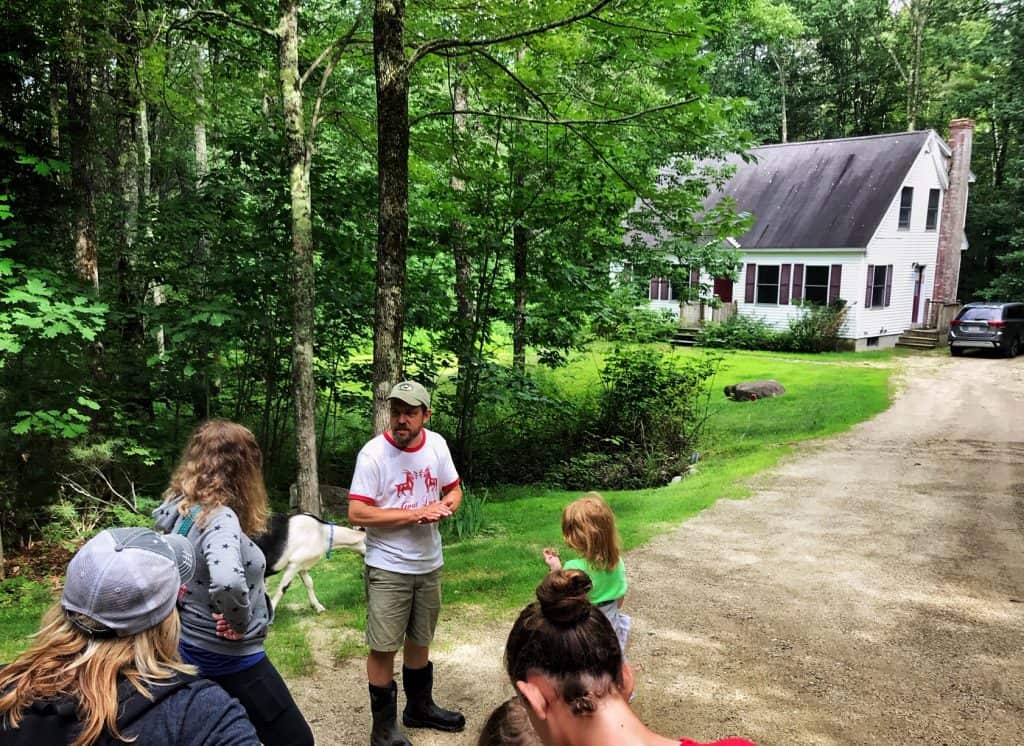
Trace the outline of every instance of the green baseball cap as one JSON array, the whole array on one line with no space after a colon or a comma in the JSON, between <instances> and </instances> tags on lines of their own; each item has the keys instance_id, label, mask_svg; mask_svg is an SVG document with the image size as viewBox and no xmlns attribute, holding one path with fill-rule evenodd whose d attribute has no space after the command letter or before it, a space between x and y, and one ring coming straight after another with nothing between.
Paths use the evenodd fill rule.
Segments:
<instances>
[{"instance_id":1,"label":"green baseball cap","mask_svg":"<svg viewBox=\"0 0 1024 746\"><path fill-rule=\"evenodd\" d=\"M387 398L389 399L397 399L411 405L430 407L430 394L424 386L415 381L408 380L397 383L391 390Z\"/></svg>"}]
</instances>

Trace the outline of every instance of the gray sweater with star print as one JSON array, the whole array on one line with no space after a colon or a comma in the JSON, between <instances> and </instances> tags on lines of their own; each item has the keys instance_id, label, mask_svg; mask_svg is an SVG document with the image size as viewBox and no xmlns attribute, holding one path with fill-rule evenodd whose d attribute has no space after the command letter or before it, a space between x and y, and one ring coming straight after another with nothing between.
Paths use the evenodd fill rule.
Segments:
<instances>
[{"instance_id":1,"label":"gray sweater with star print","mask_svg":"<svg viewBox=\"0 0 1024 746\"><path fill-rule=\"evenodd\" d=\"M194 577L187 585L180 606L182 642L221 655L244 656L262 651L268 627L273 618L273 611L266 593L264 580L265 558L258 546L242 532L236 513L225 505L212 510L200 527L198 520L186 534L196 550L196 568ZM178 510L181 497L172 497L153 512L157 530L167 533L177 533L183 519ZM222 613L234 630L244 634L243 639L233 641L217 636L213 613Z\"/></svg>"}]
</instances>

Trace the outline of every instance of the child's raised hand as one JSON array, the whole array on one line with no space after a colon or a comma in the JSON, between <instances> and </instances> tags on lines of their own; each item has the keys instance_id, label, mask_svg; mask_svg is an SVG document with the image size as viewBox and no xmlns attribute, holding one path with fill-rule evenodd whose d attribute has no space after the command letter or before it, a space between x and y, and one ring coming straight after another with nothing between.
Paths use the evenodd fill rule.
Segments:
<instances>
[{"instance_id":1,"label":"child's raised hand","mask_svg":"<svg viewBox=\"0 0 1024 746\"><path fill-rule=\"evenodd\" d=\"M562 565L558 550L551 548L545 548L543 551L544 560L550 571L554 571L562 569Z\"/></svg>"}]
</instances>

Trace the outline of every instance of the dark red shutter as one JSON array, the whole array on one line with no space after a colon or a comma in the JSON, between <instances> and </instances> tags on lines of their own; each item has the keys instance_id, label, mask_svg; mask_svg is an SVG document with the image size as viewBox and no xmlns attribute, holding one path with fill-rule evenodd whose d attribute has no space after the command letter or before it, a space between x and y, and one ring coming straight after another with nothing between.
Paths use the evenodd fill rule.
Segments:
<instances>
[{"instance_id":1,"label":"dark red shutter","mask_svg":"<svg viewBox=\"0 0 1024 746\"><path fill-rule=\"evenodd\" d=\"M828 303L831 304L838 300L841 286L842 264L831 265L828 295Z\"/></svg>"},{"instance_id":2,"label":"dark red shutter","mask_svg":"<svg viewBox=\"0 0 1024 746\"><path fill-rule=\"evenodd\" d=\"M786 305L789 303L789 299L791 264L782 264L780 270L779 305Z\"/></svg>"},{"instance_id":3,"label":"dark red shutter","mask_svg":"<svg viewBox=\"0 0 1024 746\"><path fill-rule=\"evenodd\" d=\"M884 306L888 307L890 305L891 297L891 292L893 272L893 265L887 265L884 300Z\"/></svg>"},{"instance_id":4,"label":"dark red shutter","mask_svg":"<svg viewBox=\"0 0 1024 746\"><path fill-rule=\"evenodd\" d=\"M745 303L753 303L755 295L756 268L756 264L752 263L748 263L746 266L745 283Z\"/></svg>"},{"instance_id":5,"label":"dark red shutter","mask_svg":"<svg viewBox=\"0 0 1024 746\"><path fill-rule=\"evenodd\" d=\"M658 278L652 278L649 282L649 300L658 300Z\"/></svg>"},{"instance_id":6,"label":"dark red shutter","mask_svg":"<svg viewBox=\"0 0 1024 746\"><path fill-rule=\"evenodd\" d=\"M792 276L792 293L791 297L794 302L799 301L803 299L804 264L794 264Z\"/></svg>"},{"instance_id":7,"label":"dark red shutter","mask_svg":"<svg viewBox=\"0 0 1024 746\"><path fill-rule=\"evenodd\" d=\"M691 269L689 275L689 283L691 287L699 286L700 274L700 269Z\"/></svg>"},{"instance_id":8,"label":"dark red shutter","mask_svg":"<svg viewBox=\"0 0 1024 746\"><path fill-rule=\"evenodd\" d=\"M867 265L867 277L865 301L865 308L870 308L872 304L872 287L874 272L874 265Z\"/></svg>"}]
</instances>

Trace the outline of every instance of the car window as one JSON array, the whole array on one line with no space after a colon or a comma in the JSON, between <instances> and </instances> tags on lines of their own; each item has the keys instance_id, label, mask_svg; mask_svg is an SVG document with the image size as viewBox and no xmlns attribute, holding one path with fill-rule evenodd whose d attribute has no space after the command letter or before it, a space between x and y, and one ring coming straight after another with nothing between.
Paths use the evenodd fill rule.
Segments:
<instances>
[{"instance_id":1,"label":"car window","mask_svg":"<svg viewBox=\"0 0 1024 746\"><path fill-rule=\"evenodd\" d=\"M1000 313L1001 309L997 307L975 307L964 309L959 317L961 321L997 320L1001 317Z\"/></svg>"},{"instance_id":2,"label":"car window","mask_svg":"<svg viewBox=\"0 0 1024 746\"><path fill-rule=\"evenodd\" d=\"M1017 305L1006 306L1005 314L1005 318L1010 319L1020 319L1024 318L1024 306Z\"/></svg>"}]
</instances>

